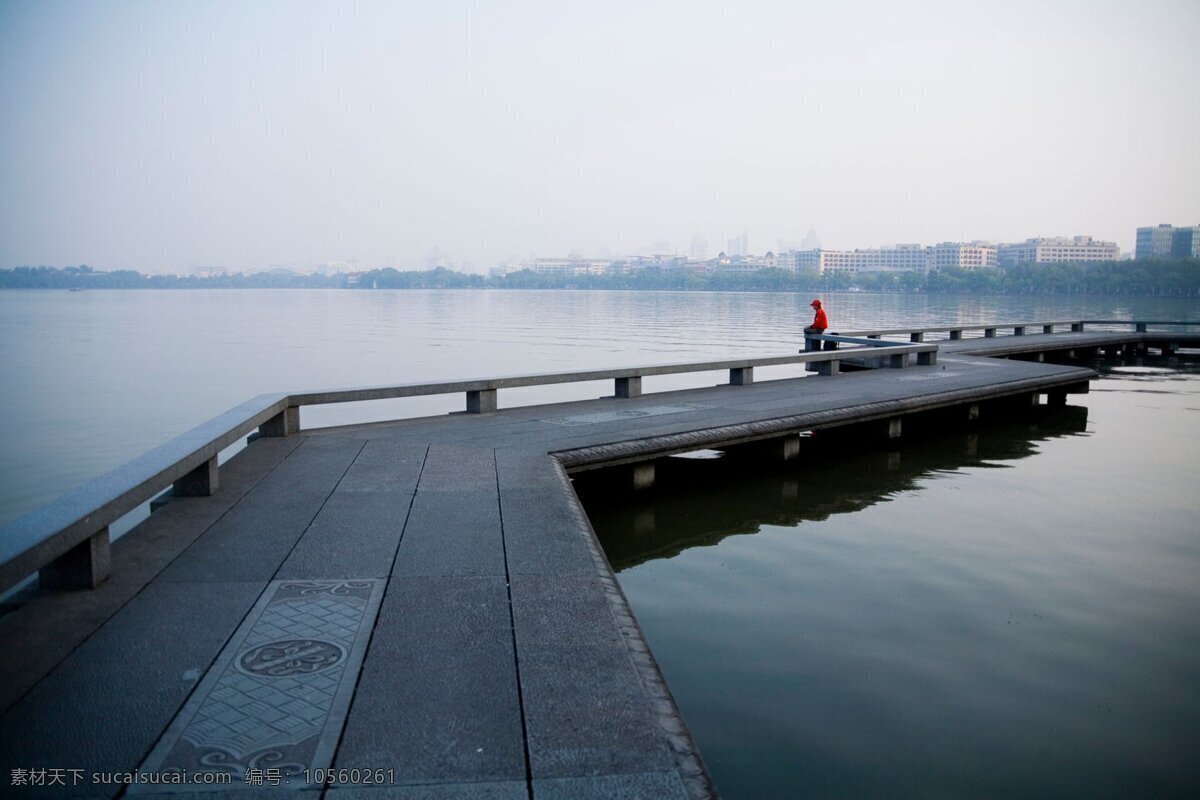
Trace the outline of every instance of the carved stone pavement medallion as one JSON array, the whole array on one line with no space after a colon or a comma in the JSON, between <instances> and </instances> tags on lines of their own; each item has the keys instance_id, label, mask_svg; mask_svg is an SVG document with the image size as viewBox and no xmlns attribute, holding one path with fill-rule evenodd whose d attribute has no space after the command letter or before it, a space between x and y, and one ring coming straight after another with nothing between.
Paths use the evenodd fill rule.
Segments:
<instances>
[{"instance_id":1,"label":"carved stone pavement medallion","mask_svg":"<svg viewBox=\"0 0 1200 800\"><path fill-rule=\"evenodd\" d=\"M272 581L140 769L146 772L223 772L233 775L232 785L179 784L168 789L173 792L225 790L245 785L248 773L270 770L286 779L278 788L307 789L305 771L329 768L384 590L384 580L355 580ZM165 786L144 787L161 793Z\"/></svg>"}]
</instances>

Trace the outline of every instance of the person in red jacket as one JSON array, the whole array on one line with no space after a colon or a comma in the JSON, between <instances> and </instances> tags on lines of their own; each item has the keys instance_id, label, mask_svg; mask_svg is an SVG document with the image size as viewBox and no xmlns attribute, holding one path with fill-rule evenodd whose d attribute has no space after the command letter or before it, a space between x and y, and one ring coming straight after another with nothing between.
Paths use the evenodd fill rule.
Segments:
<instances>
[{"instance_id":1,"label":"person in red jacket","mask_svg":"<svg viewBox=\"0 0 1200 800\"><path fill-rule=\"evenodd\" d=\"M810 304L815 310L815 317L811 325L804 329L804 334L822 334L828 327L827 317L823 308L820 300L814 299Z\"/></svg>"}]
</instances>

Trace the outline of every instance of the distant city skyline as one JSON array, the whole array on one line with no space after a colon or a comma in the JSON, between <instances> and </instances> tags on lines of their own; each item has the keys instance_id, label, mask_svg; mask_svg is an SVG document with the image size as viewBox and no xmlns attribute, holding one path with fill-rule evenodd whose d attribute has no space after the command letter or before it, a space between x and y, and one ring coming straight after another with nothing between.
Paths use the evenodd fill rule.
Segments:
<instances>
[{"instance_id":1,"label":"distant city skyline","mask_svg":"<svg viewBox=\"0 0 1200 800\"><path fill-rule=\"evenodd\" d=\"M240 3L0 0L0 266L77 264L179 274L214 265L232 271L341 262L420 268L443 262L485 273L492 265L543 255L703 250L711 257L730 245L760 254L817 230L826 249L851 249L909 242L1020 241L1030 237L1088 234L1133 252L1138 226L1200 224L1200 104L1200 5L1191 0L960 4L929 0L811 5L791 2L616 2L603 5L370 2Z\"/></svg>"}]
</instances>

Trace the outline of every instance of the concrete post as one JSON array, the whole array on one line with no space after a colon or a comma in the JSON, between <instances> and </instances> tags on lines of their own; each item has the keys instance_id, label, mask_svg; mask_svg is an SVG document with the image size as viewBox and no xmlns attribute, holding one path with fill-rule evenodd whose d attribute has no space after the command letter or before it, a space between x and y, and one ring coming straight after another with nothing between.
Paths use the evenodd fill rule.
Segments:
<instances>
[{"instance_id":1,"label":"concrete post","mask_svg":"<svg viewBox=\"0 0 1200 800\"><path fill-rule=\"evenodd\" d=\"M466 409L468 413L478 414L487 413L494 413L497 409L497 390L493 389L485 389L487 390L469 391L466 394Z\"/></svg>"},{"instance_id":2,"label":"concrete post","mask_svg":"<svg viewBox=\"0 0 1200 800\"><path fill-rule=\"evenodd\" d=\"M902 418L897 417L888 420L887 423L888 427L887 434L888 439L897 439L901 437L902 433Z\"/></svg>"},{"instance_id":3,"label":"concrete post","mask_svg":"<svg viewBox=\"0 0 1200 800\"><path fill-rule=\"evenodd\" d=\"M1054 333L1055 325L1051 324L1046 324L1048 325L1043 325L1043 334L1049 334Z\"/></svg>"},{"instance_id":4,"label":"concrete post","mask_svg":"<svg viewBox=\"0 0 1200 800\"><path fill-rule=\"evenodd\" d=\"M961 329L953 329L949 331L949 340L961 340L963 332Z\"/></svg>"},{"instance_id":5,"label":"concrete post","mask_svg":"<svg viewBox=\"0 0 1200 800\"><path fill-rule=\"evenodd\" d=\"M793 434L782 438L779 442L779 450L781 459L785 461L793 460L798 457L800 450L800 438L798 434Z\"/></svg>"},{"instance_id":6,"label":"concrete post","mask_svg":"<svg viewBox=\"0 0 1200 800\"><path fill-rule=\"evenodd\" d=\"M655 465L653 461L635 464L632 471L632 484L634 490L645 490L653 487L655 480Z\"/></svg>"},{"instance_id":7,"label":"concrete post","mask_svg":"<svg viewBox=\"0 0 1200 800\"><path fill-rule=\"evenodd\" d=\"M1014 326L1014 335L1020 336L1025 334L1026 326Z\"/></svg>"},{"instance_id":8,"label":"concrete post","mask_svg":"<svg viewBox=\"0 0 1200 800\"><path fill-rule=\"evenodd\" d=\"M219 473L217 461L217 457L213 456L202 464L177 480L173 485L173 493L177 496L209 496L215 493L219 486Z\"/></svg>"},{"instance_id":9,"label":"concrete post","mask_svg":"<svg viewBox=\"0 0 1200 800\"><path fill-rule=\"evenodd\" d=\"M821 341L810 337L805 337L805 352L816 351L821 350Z\"/></svg>"},{"instance_id":10,"label":"concrete post","mask_svg":"<svg viewBox=\"0 0 1200 800\"><path fill-rule=\"evenodd\" d=\"M985 338L996 338L996 328L986 328L984 332Z\"/></svg>"},{"instance_id":11,"label":"concrete post","mask_svg":"<svg viewBox=\"0 0 1200 800\"><path fill-rule=\"evenodd\" d=\"M917 354L917 363L921 366L929 366L936 365L937 361L937 351L930 351L928 352L921 352Z\"/></svg>"},{"instance_id":12,"label":"concrete post","mask_svg":"<svg viewBox=\"0 0 1200 800\"><path fill-rule=\"evenodd\" d=\"M816 372L821 376L835 376L839 374L840 370L840 362L836 360L816 362Z\"/></svg>"},{"instance_id":13,"label":"concrete post","mask_svg":"<svg viewBox=\"0 0 1200 800\"><path fill-rule=\"evenodd\" d=\"M753 385L753 367L745 367L743 368L731 368L729 371L730 374L729 381L730 385L743 386Z\"/></svg>"},{"instance_id":14,"label":"concrete post","mask_svg":"<svg viewBox=\"0 0 1200 800\"><path fill-rule=\"evenodd\" d=\"M980 403L973 403L968 405L967 410L967 420L972 422L978 420L980 416Z\"/></svg>"},{"instance_id":15,"label":"concrete post","mask_svg":"<svg viewBox=\"0 0 1200 800\"><path fill-rule=\"evenodd\" d=\"M908 354L894 354L889 356L889 368L905 368L908 364Z\"/></svg>"},{"instance_id":16,"label":"concrete post","mask_svg":"<svg viewBox=\"0 0 1200 800\"><path fill-rule=\"evenodd\" d=\"M912 332L910 335L910 343L919 343L924 341L924 332Z\"/></svg>"},{"instance_id":17,"label":"concrete post","mask_svg":"<svg viewBox=\"0 0 1200 800\"><path fill-rule=\"evenodd\" d=\"M263 437L283 437L297 433L300 429L299 408L294 406L289 406L282 411L259 426L259 434Z\"/></svg>"},{"instance_id":18,"label":"concrete post","mask_svg":"<svg viewBox=\"0 0 1200 800\"><path fill-rule=\"evenodd\" d=\"M619 398L634 398L642 395L642 380L640 376L615 378L615 396Z\"/></svg>"},{"instance_id":19,"label":"concrete post","mask_svg":"<svg viewBox=\"0 0 1200 800\"><path fill-rule=\"evenodd\" d=\"M1084 324L1081 322L1075 322L1071 324L1071 332L1082 332L1084 329Z\"/></svg>"},{"instance_id":20,"label":"concrete post","mask_svg":"<svg viewBox=\"0 0 1200 800\"><path fill-rule=\"evenodd\" d=\"M1036 355L1036 359L1037 363L1045 363L1045 352L1038 352Z\"/></svg>"},{"instance_id":21,"label":"concrete post","mask_svg":"<svg viewBox=\"0 0 1200 800\"><path fill-rule=\"evenodd\" d=\"M1147 323L1143 322L1139 322L1135 324L1136 332L1141 333L1145 333L1147 330Z\"/></svg>"},{"instance_id":22,"label":"concrete post","mask_svg":"<svg viewBox=\"0 0 1200 800\"><path fill-rule=\"evenodd\" d=\"M39 578L41 586L48 589L93 589L99 586L110 574L111 559L109 537L109 528L106 526L81 543L39 570Z\"/></svg>"},{"instance_id":23,"label":"concrete post","mask_svg":"<svg viewBox=\"0 0 1200 800\"><path fill-rule=\"evenodd\" d=\"M1065 406L1067 402L1067 396L1066 392L1052 392L1048 394L1048 405L1053 406Z\"/></svg>"}]
</instances>

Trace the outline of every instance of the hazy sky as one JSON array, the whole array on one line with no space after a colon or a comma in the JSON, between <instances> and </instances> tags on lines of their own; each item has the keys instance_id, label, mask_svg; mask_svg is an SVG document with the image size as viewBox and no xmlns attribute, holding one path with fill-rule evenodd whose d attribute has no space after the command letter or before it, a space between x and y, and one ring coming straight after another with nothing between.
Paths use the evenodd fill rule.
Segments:
<instances>
[{"instance_id":1,"label":"hazy sky","mask_svg":"<svg viewBox=\"0 0 1200 800\"><path fill-rule=\"evenodd\" d=\"M1200 2L1189 0L986 2L568 2L60 2L0 0L0 267L43 264L185 272L204 265L240 269L356 260L359 266L421 266L434 248L481 271L507 259L565 254L636 253L662 241L686 253L696 232L707 239L711 256L744 229L755 254L801 239L811 226L827 248L871 247L887 243L1091 234L1131 249L1137 225L1200 224Z\"/></svg>"}]
</instances>

